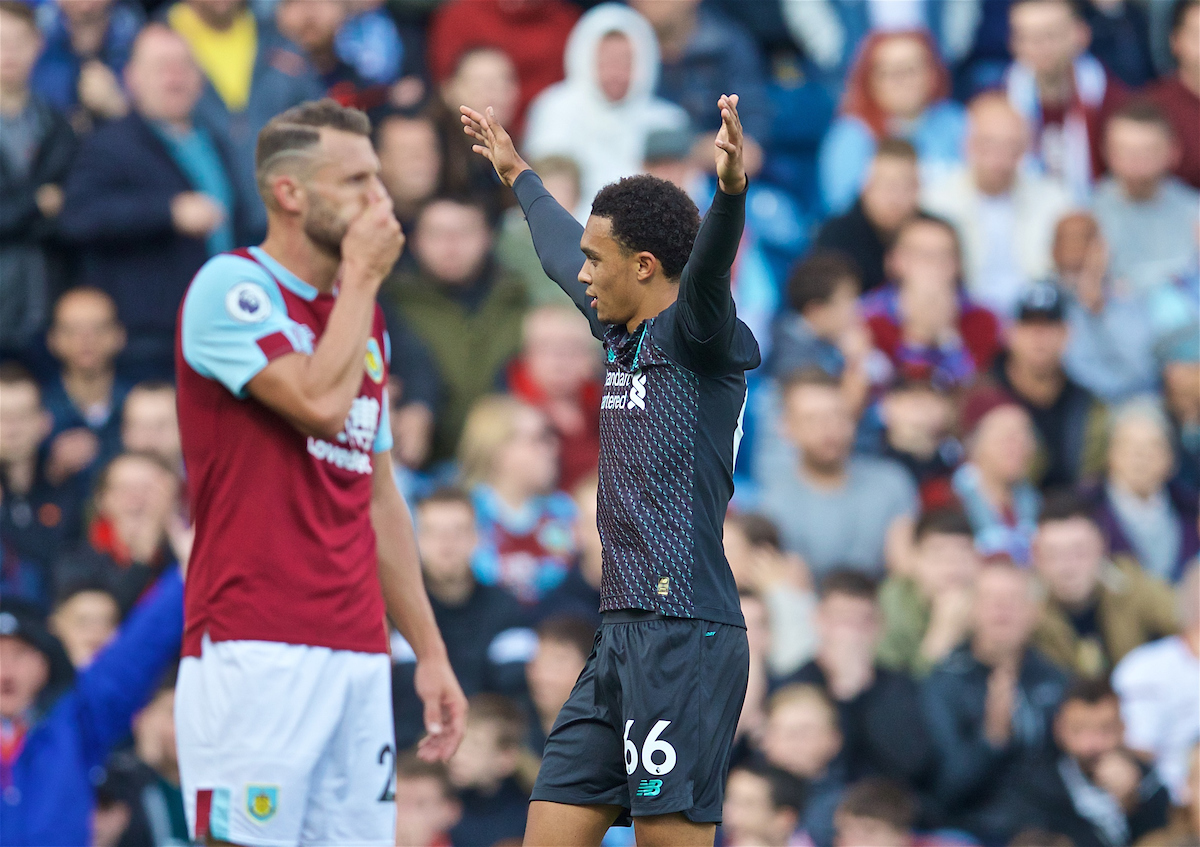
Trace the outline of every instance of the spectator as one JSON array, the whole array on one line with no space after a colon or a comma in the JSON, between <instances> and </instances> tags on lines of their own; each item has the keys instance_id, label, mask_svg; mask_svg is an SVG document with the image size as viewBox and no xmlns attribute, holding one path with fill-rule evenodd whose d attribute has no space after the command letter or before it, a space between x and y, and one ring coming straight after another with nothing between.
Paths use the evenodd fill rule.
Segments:
<instances>
[{"instance_id":1,"label":"spectator","mask_svg":"<svg viewBox=\"0 0 1200 847\"><path fill-rule=\"evenodd\" d=\"M971 639L936 666L925 682L925 714L941 761L934 793L945 809L947 825L963 829L987 844L1005 843L1021 825L1030 770L1040 766L1052 749L1051 722L1067 683L1066 677L1029 644L1038 614L1037 585L1031 574L1007 564L987 564L977 578Z\"/></svg>"},{"instance_id":2,"label":"spectator","mask_svg":"<svg viewBox=\"0 0 1200 847\"><path fill-rule=\"evenodd\" d=\"M1156 78L1151 54L1148 16L1142 4L1125 0L1087 0L1083 7L1084 17L1091 31L1091 53L1101 61L1107 70L1130 88L1140 88Z\"/></svg>"},{"instance_id":3,"label":"spectator","mask_svg":"<svg viewBox=\"0 0 1200 847\"><path fill-rule=\"evenodd\" d=\"M146 453L156 457L182 477L185 473L182 452L174 386L167 382L147 381L135 385L126 397L121 423L121 446L125 452Z\"/></svg>"},{"instance_id":4,"label":"spectator","mask_svg":"<svg viewBox=\"0 0 1200 847\"><path fill-rule=\"evenodd\" d=\"M904 466L917 486L922 508L934 508L946 505L953 500L952 475L963 458L963 446L952 434L955 414L954 403L949 392L927 380L902 380L888 387L879 403L878 413L882 421L882 457Z\"/></svg>"},{"instance_id":5,"label":"spectator","mask_svg":"<svg viewBox=\"0 0 1200 847\"><path fill-rule=\"evenodd\" d=\"M513 3L502 0L454 0L441 6L431 20L428 35L427 53L430 71L435 84L441 85L460 71L460 64L467 52L482 47L493 48L507 55L514 64L519 92L508 115L502 115L498 103L476 103L463 100L451 104L457 126L458 104L463 103L481 111L486 104L496 107L496 119L516 137L520 137L527 109L535 97L550 85L563 79L565 49L569 36L579 17L579 9L565 0L523 0Z\"/></svg>"},{"instance_id":6,"label":"spectator","mask_svg":"<svg viewBox=\"0 0 1200 847\"><path fill-rule=\"evenodd\" d=\"M523 279L531 304L535 306L554 304L563 305L571 302L560 287L546 275L540 263L524 213L517 206L505 210L500 225L496 248L498 263ZM590 212L590 205L581 205L581 175L578 163L572 157L552 155L530 161L530 166L540 177L551 196L565 209L584 220Z\"/></svg>"},{"instance_id":7,"label":"spectator","mask_svg":"<svg viewBox=\"0 0 1200 847\"><path fill-rule=\"evenodd\" d=\"M1053 768L1041 771L1042 780L1029 786L1029 793L1051 830L1068 835L1076 847L1107 847L1130 844L1166 824L1170 802L1169 794L1152 769L1124 746L1119 698L1105 680L1087 680L1074 683L1066 692L1054 721L1054 735L1060 753Z\"/></svg>"},{"instance_id":8,"label":"spectator","mask_svg":"<svg viewBox=\"0 0 1200 847\"><path fill-rule=\"evenodd\" d=\"M835 847L858 847L865 844L875 847L969 847L970 843L959 837L948 839L914 833L914 827L919 812L917 799L903 784L871 776L848 787L835 813ZM1038 842L1036 847L1050 847L1044 842Z\"/></svg>"},{"instance_id":9,"label":"spectator","mask_svg":"<svg viewBox=\"0 0 1200 847\"><path fill-rule=\"evenodd\" d=\"M1176 0L1172 8L1171 35L1171 50L1178 64L1176 71L1151 86L1145 94L1158 106L1171 122L1181 155L1173 167L1174 175L1195 189L1200 189L1200 3L1195 0Z\"/></svg>"},{"instance_id":10,"label":"spectator","mask_svg":"<svg viewBox=\"0 0 1200 847\"><path fill-rule=\"evenodd\" d=\"M73 667L81 670L90 664L98 652L106 646L116 634L121 620L121 610L114 594L103 582L85 580L66 585L59 593L57 601L48 620L48 629L61 643Z\"/></svg>"},{"instance_id":11,"label":"spectator","mask_svg":"<svg viewBox=\"0 0 1200 847\"><path fill-rule=\"evenodd\" d=\"M1197 537L1198 506L1195 492L1170 480L1174 458L1171 447L1169 423L1156 403L1147 399L1132 402L1118 411L1114 417L1108 450L1108 472L1105 483L1097 492L1096 519L1113 554L1126 554L1135 558L1147 572L1164 581L1177 582L1187 565L1200 551L1200 541Z\"/></svg>"},{"instance_id":12,"label":"spectator","mask_svg":"<svg viewBox=\"0 0 1200 847\"><path fill-rule=\"evenodd\" d=\"M1068 836L1033 827L1026 827L1019 832L1008 843L1008 847L1074 847L1074 843Z\"/></svg>"},{"instance_id":13,"label":"spectator","mask_svg":"<svg viewBox=\"0 0 1200 847\"><path fill-rule=\"evenodd\" d=\"M991 374L997 383L1029 412L1038 434L1039 450L1037 481L1044 487L1071 485L1098 477L1102 470L1105 445L1106 413L1104 405L1093 395L1066 375L1063 362L1068 335L1065 298L1057 288L1045 283L1032 286L1020 299L1015 323L1008 328L1006 349L997 358Z\"/></svg>"},{"instance_id":14,"label":"spectator","mask_svg":"<svg viewBox=\"0 0 1200 847\"><path fill-rule=\"evenodd\" d=\"M769 699L767 721L761 744L762 752L769 764L804 782L806 786L806 795L798 827L816 847L831 847L834 835L833 824L834 813L844 789L844 772L839 758L844 742L836 709L820 688L812 685L792 684L780 689Z\"/></svg>"},{"instance_id":15,"label":"spectator","mask_svg":"<svg viewBox=\"0 0 1200 847\"><path fill-rule=\"evenodd\" d=\"M1188 794L1187 779L1188 757L1192 747L1200 737L1200 564L1192 563L1178 590L1180 630L1178 634L1141 646L1130 652L1114 670L1112 682L1121 699L1126 744L1145 759L1153 762L1177 804L1185 804Z\"/></svg>"},{"instance_id":16,"label":"spectator","mask_svg":"<svg viewBox=\"0 0 1200 847\"><path fill-rule=\"evenodd\" d=\"M440 762L425 762L411 752L398 757L396 773L396 810L397 824L395 844L399 847L448 847L451 843L448 832L461 820L462 808L444 764Z\"/></svg>"},{"instance_id":17,"label":"spectator","mask_svg":"<svg viewBox=\"0 0 1200 847\"><path fill-rule=\"evenodd\" d=\"M519 350L521 323L527 300L519 281L496 266L492 255L493 235L483 203L475 198L443 196L430 201L420 211L411 240L417 267L414 272L398 268L385 283L384 295L433 355L446 398L435 425L432 456L434 462L452 457L469 410L478 399L493 390L506 363Z\"/></svg>"},{"instance_id":18,"label":"spectator","mask_svg":"<svg viewBox=\"0 0 1200 847\"><path fill-rule=\"evenodd\" d=\"M6 538L0 537L0 596L14 598L27 603L41 613L48 611L49 600L48 579L44 568L17 553L9 544Z\"/></svg>"},{"instance_id":19,"label":"spectator","mask_svg":"<svg viewBox=\"0 0 1200 847\"><path fill-rule=\"evenodd\" d=\"M815 368L840 381L851 407L857 410L864 405L869 388L870 339L859 310L860 274L854 263L836 251L817 249L794 267L789 278L787 294L790 309L776 319L771 353L767 363L767 372L778 380L806 368Z\"/></svg>"},{"instance_id":20,"label":"spectator","mask_svg":"<svg viewBox=\"0 0 1200 847\"><path fill-rule=\"evenodd\" d=\"M450 779L458 791L463 815L450 832L451 842L457 844L492 844L507 838L520 839L524 831L529 792L517 782L516 775L520 759L524 721L521 711L510 699L497 694L478 694L470 698L462 744L448 762Z\"/></svg>"},{"instance_id":21,"label":"spectator","mask_svg":"<svg viewBox=\"0 0 1200 847\"><path fill-rule=\"evenodd\" d=\"M825 208L836 215L849 208L860 191L876 146L883 139L894 136L907 139L916 149L924 180L932 180L961 161L966 121L962 107L948 99L951 93L949 74L940 61L936 46L929 35L919 29L872 33L862 43L847 80L840 116L836 119L822 143L818 164L821 193Z\"/></svg>"},{"instance_id":22,"label":"spectator","mask_svg":"<svg viewBox=\"0 0 1200 847\"><path fill-rule=\"evenodd\" d=\"M632 7L648 19L656 34L661 52L662 66L656 94L681 106L688 114L692 128L702 136L696 140L698 150L703 143L703 161L711 162L711 133L718 129L717 114L712 107L723 92L732 91L739 94L738 110L744 130L744 154L746 171L753 177L762 167L763 145L769 138L769 115L761 53L750 35L740 24L699 0L633 0Z\"/></svg>"},{"instance_id":23,"label":"spectator","mask_svg":"<svg viewBox=\"0 0 1200 847\"><path fill-rule=\"evenodd\" d=\"M1091 205L1110 249L1113 275L1138 292L1149 292L1164 284L1173 276L1194 268L1200 193L1170 174L1179 153L1171 122L1152 104L1140 100L1128 104L1115 113L1106 126L1105 151L1112 175L1099 182Z\"/></svg>"},{"instance_id":24,"label":"spectator","mask_svg":"<svg viewBox=\"0 0 1200 847\"><path fill-rule=\"evenodd\" d=\"M64 234L83 249L83 281L105 289L116 299L119 317L131 336L124 355L130 372L140 377L168 378L173 374L175 317L188 282L208 257L235 246L235 217L238 207L237 182L218 137L192 118L204 82L182 38L160 24L147 25L136 41L125 75L133 103L132 113L99 129L85 140L68 177L62 223Z\"/></svg>"},{"instance_id":25,"label":"spectator","mask_svg":"<svg viewBox=\"0 0 1200 847\"><path fill-rule=\"evenodd\" d=\"M524 669L534 721L530 723L527 738L530 747L540 759L546 739L580 675L591 652L596 630L586 621L572 617L558 616L546 619L538 626L536 651Z\"/></svg>"},{"instance_id":26,"label":"spectator","mask_svg":"<svg viewBox=\"0 0 1200 847\"><path fill-rule=\"evenodd\" d=\"M97 580L108 586L119 602L122 617L126 616L138 600L167 570L186 557L179 514L179 481L175 471L156 457L145 454L121 454L109 462L98 475L86 540L58 560L53 568L56 585L64 586L78 579Z\"/></svg>"},{"instance_id":27,"label":"spectator","mask_svg":"<svg viewBox=\"0 0 1200 847\"><path fill-rule=\"evenodd\" d=\"M427 113L388 112L374 121L374 143L380 162L380 178L392 200L395 214L405 232L411 232L422 205L435 195L442 183L443 152L435 120Z\"/></svg>"},{"instance_id":28,"label":"spectator","mask_svg":"<svg viewBox=\"0 0 1200 847\"><path fill-rule=\"evenodd\" d=\"M759 514L730 512L726 517L724 528L724 550L739 591L744 594L752 594L763 603L769 632L766 641L765 667L773 680L791 675L814 654L816 643L813 622L816 609L816 597L806 565L797 555L784 553L778 529L770 519Z\"/></svg>"},{"instance_id":29,"label":"spectator","mask_svg":"<svg viewBox=\"0 0 1200 847\"><path fill-rule=\"evenodd\" d=\"M472 572L470 563L478 545L474 509L469 495L459 489L442 488L423 499L416 508L417 538L426 588L455 673L467 697L485 691L517 696L524 690L524 666L534 653L534 633L525 626L524 616L518 603L503 589L478 583ZM392 634L393 681L398 745L402 749L416 742L425 730L422 708L414 689L416 654L399 633Z\"/></svg>"},{"instance_id":30,"label":"spectator","mask_svg":"<svg viewBox=\"0 0 1200 847\"><path fill-rule=\"evenodd\" d=\"M380 105L387 99L387 90L380 86L370 90L370 84L360 76L354 65L343 59L336 48L336 36L348 18L350 10L347 4L341 0L277 0L275 7L275 23L280 34L301 48L315 71L326 94L343 105L365 109Z\"/></svg>"},{"instance_id":31,"label":"spectator","mask_svg":"<svg viewBox=\"0 0 1200 847\"><path fill-rule=\"evenodd\" d=\"M816 656L787 681L814 685L822 690L836 706L843 743L841 755L848 781L867 776L885 776L911 785L920 784L932 773L933 751L921 715L919 690L908 675L877 665L876 655L881 633L881 617L875 582L857 571L832 571L823 579L816 619L818 643Z\"/></svg>"},{"instance_id":32,"label":"spectator","mask_svg":"<svg viewBox=\"0 0 1200 847\"><path fill-rule=\"evenodd\" d=\"M30 90L30 75L42 44L32 10L27 4L7 1L0 4L0 46L4 55L0 67L0 193L5 198L0 215L0 350L11 354L26 348L44 325L49 297L62 284L65 268L56 247L57 219L63 203L61 184L75 150L74 136L68 124L49 103Z\"/></svg>"},{"instance_id":33,"label":"spectator","mask_svg":"<svg viewBox=\"0 0 1200 847\"><path fill-rule=\"evenodd\" d=\"M721 829L721 843L727 847L742 847L746 845L762 845L766 847L787 847L795 842L793 838L798 826L805 793L804 783L783 770L767 765L741 764L731 767L726 784Z\"/></svg>"},{"instance_id":34,"label":"spectator","mask_svg":"<svg viewBox=\"0 0 1200 847\"><path fill-rule=\"evenodd\" d=\"M768 665L768 659L772 644L770 613L767 606L758 595L747 592L739 592L739 604L746 626L749 655L749 665L747 679L747 691L742 704L735 733L735 748L730 761L740 761L759 745L766 724L767 702L773 680Z\"/></svg>"},{"instance_id":35,"label":"spectator","mask_svg":"<svg viewBox=\"0 0 1200 847\"><path fill-rule=\"evenodd\" d=\"M903 551L917 504L917 490L901 466L879 459L851 455L855 421L838 382L821 372L805 371L787 381L782 390L782 425L788 438L799 451L799 466L776 469L762 480L762 509L779 527L786 550L800 554L818 580L835 566L844 565L874 575L881 575L887 567L893 567Z\"/></svg>"},{"instance_id":36,"label":"spectator","mask_svg":"<svg viewBox=\"0 0 1200 847\"><path fill-rule=\"evenodd\" d=\"M1200 489L1200 356L1193 338L1170 353L1163 367L1163 394L1172 429L1172 437L1178 469L1176 479L1193 490Z\"/></svg>"},{"instance_id":37,"label":"spectator","mask_svg":"<svg viewBox=\"0 0 1200 847\"><path fill-rule=\"evenodd\" d=\"M1131 292L1122 291L1109 272L1108 248L1094 218L1088 213L1071 213L1061 218L1054 231L1054 260L1059 285L1068 296L1066 303L1068 338L1063 364L1068 376L1108 402L1118 402L1138 393L1156 390L1158 381L1153 354L1154 339L1150 312L1144 299Z\"/></svg>"},{"instance_id":38,"label":"spectator","mask_svg":"<svg viewBox=\"0 0 1200 847\"><path fill-rule=\"evenodd\" d=\"M52 428L52 419L43 406L41 392L35 379L24 369L12 363L1 363L0 368L0 519L0 534L15 557L29 560L38 568L41 590L50 591L50 566L62 548L75 541L80 531L86 483L79 475L52 482L47 473L46 456L41 446ZM40 605L48 605L48 596L35 598Z\"/></svg>"},{"instance_id":39,"label":"spectator","mask_svg":"<svg viewBox=\"0 0 1200 847\"><path fill-rule=\"evenodd\" d=\"M78 131L87 132L96 124L122 117L129 112L130 103L121 83L121 75L131 55L135 39L144 22L144 15L138 4L121 0L55 0L40 5L39 16L45 43L34 70L33 87L54 108L69 118Z\"/></svg>"},{"instance_id":40,"label":"spectator","mask_svg":"<svg viewBox=\"0 0 1200 847\"><path fill-rule=\"evenodd\" d=\"M234 195L245 200L245 220L239 222L240 243L258 243L266 233L266 211L258 195L254 158L257 135L272 117L294 106L321 96L321 85L305 57L263 20L256 20L243 0L178 0L164 13L167 24L184 38L208 82L195 108L198 121L231 145L231 181Z\"/></svg>"},{"instance_id":41,"label":"spectator","mask_svg":"<svg viewBox=\"0 0 1200 847\"><path fill-rule=\"evenodd\" d=\"M6 811L0 818L0 842L17 847L52 844L91 844L92 776L102 766L110 751L128 734L134 714L149 700L159 677L179 653L183 623L182 582L176 572L168 572L127 621L114 641L84 670L74 675L60 643L44 629L38 618L6 602L0 605L0 719L6 750Z\"/></svg>"},{"instance_id":42,"label":"spectator","mask_svg":"<svg viewBox=\"0 0 1200 847\"><path fill-rule=\"evenodd\" d=\"M403 34L394 19L384 7L384 0L349 0L347 4L349 17L337 33L336 48L343 60L352 64L359 75L373 84L384 85L396 84L392 90L393 101L408 105L417 103L425 93L423 57L418 56L420 45L414 42L418 34L414 28L405 27Z\"/></svg>"},{"instance_id":43,"label":"spectator","mask_svg":"<svg viewBox=\"0 0 1200 847\"><path fill-rule=\"evenodd\" d=\"M532 606L563 581L575 555L573 525L577 515L570 497L553 487L558 473L556 436L543 412L510 397L500 395L481 399L469 415L459 447L461 479L471 491L482 543L474 561L475 574L484 584L502 586L526 606Z\"/></svg>"},{"instance_id":44,"label":"spectator","mask_svg":"<svg viewBox=\"0 0 1200 847\"><path fill-rule=\"evenodd\" d=\"M133 718L134 758L130 769L138 788L138 814L144 818L152 844L166 846L188 842L189 835L180 785L179 766L175 737L175 694L176 672L172 667L160 682L158 689L148 704Z\"/></svg>"},{"instance_id":45,"label":"spectator","mask_svg":"<svg viewBox=\"0 0 1200 847\"><path fill-rule=\"evenodd\" d=\"M1033 543L1033 564L1047 593L1035 642L1043 654L1073 676L1103 679L1124 656L1142 644L1176 631L1174 599L1167 585L1143 572L1136 561L1126 556L1110 558L1103 537L1092 516L1087 502L1070 493L1047 499L1039 518L1039 527Z\"/></svg>"},{"instance_id":46,"label":"spectator","mask_svg":"<svg viewBox=\"0 0 1200 847\"><path fill-rule=\"evenodd\" d=\"M507 383L512 395L541 410L549 420L560 442L558 488L570 491L584 477L596 471L599 451L599 407L602 390L600 379L600 349L592 336L588 323L572 305L546 305L529 313L524 319L521 354L507 368Z\"/></svg>"},{"instance_id":47,"label":"spectator","mask_svg":"<svg viewBox=\"0 0 1200 847\"><path fill-rule=\"evenodd\" d=\"M640 172L648 135L655 130L685 128L689 122L688 114L678 106L654 95L660 72L659 48L653 28L637 11L609 2L587 12L574 27L565 51L566 79L543 90L531 105L525 139L525 152L531 156L561 155L573 157L581 169L581 199L588 205L603 185Z\"/></svg>"},{"instance_id":48,"label":"spectator","mask_svg":"<svg viewBox=\"0 0 1200 847\"><path fill-rule=\"evenodd\" d=\"M533 612L534 619L540 622L552 617L567 616L586 621L595 628L601 624L600 605L600 589L603 567L603 550L597 520L598 475L594 472L578 482L571 492L577 512L574 537L578 555L576 562L559 585L543 597Z\"/></svg>"},{"instance_id":49,"label":"spectator","mask_svg":"<svg viewBox=\"0 0 1200 847\"><path fill-rule=\"evenodd\" d=\"M901 225L887 256L893 282L863 298L863 310L875 348L886 355L896 375L903 379L929 380L945 389L963 387L989 368L999 348L999 325L993 313L972 304L960 290L961 252L957 233L947 221L921 213Z\"/></svg>"},{"instance_id":50,"label":"spectator","mask_svg":"<svg viewBox=\"0 0 1200 847\"><path fill-rule=\"evenodd\" d=\"M52 473L61 478L89 469L120 451L120 424L124 400L129 390L129 384L117 375L115 363L126 342L126 333L118 318L116 304L107 293L97 288L79 287L66 291L55 304L52 322L47 334L47 347L60 364L60 371L49 381L44 394L44 402L53 419L51 455Z\"/></svg>"},{"instance_id":51,"label":"spectator","mask_svg":"<svg viewBox=\"0 0 1200 847\"><path fill-rule=\"evenodd\" d=\"M839 250L855 261L861 273L863 291L872 291L885 283L885 254L901 225L917 212L920 187L917 151L910 143L901 139L884 138L876 147L856 202L843 213L829 219L821 226L815 241L815 248Z\"/></svg>"},{"instance_id":52,"label":"spectator","mask_svg":"<svg viewBox=\"0 0 1200 847\"><path fill-rule=\"evenodd\" d=\"M1032 484L1030 474L1036 448L1036 435L1030 414L1007 393L985 385L968 395L963 407L961 427L966 436L967 460L952 476L952 486L974 530L976 547L985 555L1005 555L1020 564L1028 563L1030 547L1040 506L1040 496Z\"/></svg>"},{"instance_id":53,"label":"spectator","mask_svg":"<svg viewBox=\"0 0 1200 847\"><path fill-rule=\"evenodd\" d=\"M1079 204L1087 201L1093 180L1103 173L1102 134L1109 117L1125 97L1126 90L1087 49L1092 35L1077 5L1071 0L1012 0L1009 7L1010 47L1015 60L1005 78L1008 99L1033 128L1033 158L1045 175L1059 182Z\"/></svg>"},{"instance_id":54,"label":"spectator","mask_svg":"<svg viewBox=\"0 0 1200 847\"><path fill-rule=\"evenodd\" d=\"M965 287L974 300L1005 318L1013 316L1020 294L1030 282L1047 278L1051 269L1051 237L1055 222L1070 208L1070 197L1061 186L1045 177L1020 168L1030 144L1029 124L999 91L976 96L969 106L965 150L967 163L935 183L926 183L922 206L954 223L963 244Z\"/></svg>"},{"instance_id":55,"label":"spectator","mask_svg":"<svg viewBox=\"0 0 1200 847\"><path fill-rule=\"evenodd\" d=\"M1168 826L1150 833L1137 842L1137 847L1186 847L1200 842L1200 742L1192 748L1189 764L1188 798L1185 805L1175 805Z\"/></svg>"},{"instance_id":56,"label":"spectator","mask_svg":"<svg viewBox=\"0 0 1200 847\"><path fill-rule=\"evenodd\" d=\"M923 513L916 525L911 575L890 575L880 587L879 596L883 632L878 651L878 661L881 666L916 676L924 676L966 640L970 631L975 586L982 560L973 543L971 526L963 512L947 508Z\"/></svg>"}]
</instances>

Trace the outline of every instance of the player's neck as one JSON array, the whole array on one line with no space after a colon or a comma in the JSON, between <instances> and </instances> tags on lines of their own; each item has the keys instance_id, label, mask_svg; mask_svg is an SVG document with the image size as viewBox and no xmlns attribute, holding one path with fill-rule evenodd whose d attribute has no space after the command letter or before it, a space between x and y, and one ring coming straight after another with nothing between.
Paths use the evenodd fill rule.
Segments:
<instances>
[{"instance_id":1,"label":"player's neck","mask_svg":"<svg viewBox=\"0 0 1200 847\"><path fill-rule=\"evenodd\" d=\"M656 280L646 292L642 302L634 317L627 322L626 329L631 334L635 332L642 323L655 317L671 305L678 299L679 287L678 281L673 283L665 279Z\"/></svg>"},{"instance_id":2,"label":"player's neck","mask_svg":"<svg viewBox=\"0 0 1200 847\"><path fill-rule=\"evenodd\" d=\"M260 248L297 277L324 294L332 293L340 264L340 259L315 247L302 231L279 227L270 232Z\"/></svg>"}]
</instances>

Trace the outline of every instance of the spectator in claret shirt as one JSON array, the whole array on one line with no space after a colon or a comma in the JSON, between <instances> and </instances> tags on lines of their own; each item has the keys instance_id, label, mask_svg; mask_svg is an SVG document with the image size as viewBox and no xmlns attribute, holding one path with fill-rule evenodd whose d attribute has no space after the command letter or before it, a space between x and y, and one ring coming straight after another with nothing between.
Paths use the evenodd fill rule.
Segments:
<instances>
[{"instance_id":1,"label":"spectator in claret shirt","mask_svg":"<svg viewBox=\"0 0 1200 847\"><path fill-rule=\"evenodd\" d=\"M1059 181L1077 203L1086 203L1094 180L1104 173L1103 130L1108 118L1126 97L1126 88L1087 50L1092 35L1075 0L1012 0L1009 10L1010 45L1015 61L1006 74L1005 85L1010 102L1030 123L1033 130L1033 160L1047 176Z\"/></svg>"},{"instance_id":2,"label":"spectator in claret shirt","mask_svg":"<svg viewBox=\"0 0 1200 847\"><path fill-rule=\"evenodd\" d=\"M600 380L600 348L592 337L588 324L571 305L544 306L528 314L524 319L521 355L511 363L506 372L508 386L513 395L539 409L547 416L559 438L559 473L557 488L571 491L582 478L596 470L599 450L599 417L597 412L602 391Z\"/></svg>"},{"instance_id":3,"label":"spectator in claret shirt","mask_svg":"<svg viewBox=\"0 0 1200 847\"><path fill-rule=\"evenodd\" d=\"M474 563L476 575L484 584L501 586L527 606L532 606L563 581L575 556L575 507L570 497L554 487L558 472L558 439L544 413L510 396L492 396L479 401L468 418L459 449L461 477L471 492L482 542Z\"/></svg>"},{"instance_id":4,"label":"spectator in claret shirt","mask_svg":"<svg viewBox=\"0 0 1200 847\"><path fill-rule=\"evenodd\" d=\"M993 313L972 304L960 288L961 251L957 233L946 220L920 213L902 225L888 254L888 267L894 282L864 298L863 310L875 347L887 356L898 378L928 380L945 389L967 386L978 373L987 372L999 348L999 325Z\"/></svg>"},{"instance_id":5,"label":"spectator in claret shirt","mask_svg":"<svg viewBox=\"0 0 1200 847\"><path fill-rule=\"evenodd\" d=\"M1172 123L1182 154L1173 169L1175 175L1193 188L1200 189L1200 0L1176 0L1172 9L1171 36L1171 50L1178 64L1176 71L1148 88L1145 94L1159 107Z\"/></svg>"}]
</instances>

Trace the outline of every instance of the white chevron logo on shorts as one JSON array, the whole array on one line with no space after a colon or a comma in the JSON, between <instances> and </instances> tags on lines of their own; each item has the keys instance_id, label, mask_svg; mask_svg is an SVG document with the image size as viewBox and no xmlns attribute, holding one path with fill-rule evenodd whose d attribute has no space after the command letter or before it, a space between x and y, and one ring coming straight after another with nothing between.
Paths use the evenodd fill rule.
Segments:
<instances>
[{"instance_id":1,"label":"white chevron logo on shorts","mask_svg":"<svg viewBox=\"0 0 1200 847\"><path fill-rule=\"evenodd\" d=\"M646 393L646 375L639 373L632 374L631 387L629 393L629 404L644 410L646 407L645 403Z\"/></svg>"}]
</instances>

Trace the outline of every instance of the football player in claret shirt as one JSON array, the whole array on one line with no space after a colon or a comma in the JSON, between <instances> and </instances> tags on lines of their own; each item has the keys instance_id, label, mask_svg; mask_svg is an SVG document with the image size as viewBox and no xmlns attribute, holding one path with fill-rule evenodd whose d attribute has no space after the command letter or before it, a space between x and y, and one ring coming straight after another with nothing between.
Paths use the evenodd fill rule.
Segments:
<instances>
[{"instance_id":1,"label":"football player in claret shirt","mask_svg":"<svg viewBox=\"0 0 1200 847\"><path fill-rule=\"evenodd\" d=\"M279 114L259 134L256 159L258 184L268 212L268 236L261 246L212 257L196 275L181 306L176 361L181 434L196 532L186 587L184 647L177 688L176 718L182 788L191 832L196 841L242 845L319 844L385 845L393 843L395 759L386 612L419 657L414 686L423 703L426 734L418 750L427 760L448 759L462 736L465 706L422 583L410 516L393 480L387 390L389 342L375 294L399 255L404 239L381 181L365 115L324 99Z\"/></svg>"},{"instance_id":2,"label":"football player in claret shirt","mask_svg":"<svg viewBox=\"0 0 1200 847\"><path fill-rule=\"evenodd\" d=\"M550 196L493 116L462 107L464 129L519 200L545 271L571 297L606 350L607 369L601 406L597 521L603 542L600 627L592 654L549 734L530 807L525 846L598 845L612 823L633 821L641 847L711 845L722 813L724 786L735 730L747 687L749 652L737 589L723 550L722 535L746 398L745 372L760 365L760 351L751 331L736 315L730 289L731 269L744 225L746 178L736 94L719 98L722 126L714 142L719 189L702 223L693 201L673 184L645 175L623 179L598 192L585 229Z\"/></svg>"}]
</instances>

